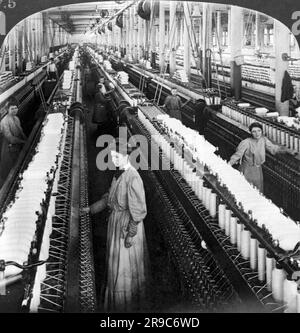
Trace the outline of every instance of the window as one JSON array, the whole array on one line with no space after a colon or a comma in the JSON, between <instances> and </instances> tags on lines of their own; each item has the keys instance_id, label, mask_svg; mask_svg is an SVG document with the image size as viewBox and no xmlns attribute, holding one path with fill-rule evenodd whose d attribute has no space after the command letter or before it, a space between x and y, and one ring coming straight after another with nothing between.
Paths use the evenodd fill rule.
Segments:
<instances>
[{"instance_id":1,"label":"window","mask_svg":"<svg viewBox=\"0 0 300 333\"><path fill-rule=\"evenodd\" d=\"M244 16L244 46L253 47L254 47L255 43L255 32L256 20L256 16L254 12L252 11L247 11L246 15L245 13Z\"/></svg>"},{"instance_id":2,"label":"window","mask_svg":"<svg viewBox=\"0 0 300 333\"><path fill-rule=\"evenodd\" d=\"M228 30L226 29L227 30L223 30L222 33L222 46L228 46Z\"/></svg>"},{"instance_id":3,"label":"window","mask_svg":"<svg viewBox=\"0 0 300 333\"><path fill-rule=\"evenodd\" d=\"M274 42L274 32L273 25L266 25L264 29L264 46L273 46Z\"/></svg>"}]
</instances>

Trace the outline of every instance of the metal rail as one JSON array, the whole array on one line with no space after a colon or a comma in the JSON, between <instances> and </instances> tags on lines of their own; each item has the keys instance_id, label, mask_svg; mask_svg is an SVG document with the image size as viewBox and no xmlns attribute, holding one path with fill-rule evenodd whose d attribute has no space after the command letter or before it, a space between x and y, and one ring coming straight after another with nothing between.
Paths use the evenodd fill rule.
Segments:
<instances>
[{"instance_id":1,"label":"metal rail","mask_svg":"<svg viewBox=\"0 0 300 333\"><path fill-rule=\"evenodd\" d=\"M87 199L87 183L85 177L87 177L86 152L85 146L84 111L81 103L82 99L81 78L81 72L78 68L76 80L77 85L76 90L76 102L70 107L70 116L74 118L74 137L72 155L71 177L70 210L68 232L67 259L66 266L66 286L64 312L95 312L96 304L92 242L90 220L86 215L82 215L80 211Z\"/></svg>"}]
</instances>

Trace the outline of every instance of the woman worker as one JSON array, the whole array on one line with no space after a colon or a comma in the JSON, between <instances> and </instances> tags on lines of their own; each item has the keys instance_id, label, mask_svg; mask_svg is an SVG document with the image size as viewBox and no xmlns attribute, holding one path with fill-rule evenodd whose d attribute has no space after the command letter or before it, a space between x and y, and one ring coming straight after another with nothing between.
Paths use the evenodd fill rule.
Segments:
<instances>
[{"instance_id":1,"label":"woman worker","mask_svg":"<svg viewBox=\"0 0 300 333\"><path fill-rule=\"evenodd\" d=\"M3 118L0 123L0 131L2 135L1 163L0 164L0 187L2 186L6 179L9 173L13 167L26 140L26 137L21 126L19 118L17 117L18 109L17 103L14 101L12 101L7 103L7 114Z\"/></svg>"},{"instance_id":2,"label":"woman worker","mask_svg":"<svg viewBox=\"0 0 300 333\"><path fill-rule=\"evenodd\" d=\"M263 178L262 165L265 161L266 150L273 154L289 152L288 148L281 146L273 144L268 138L263 135L262 131L263 129L261 123L255 122L249 126L249 130L252 136L240 142L235 153L231 157L229 163L231 165L233 165L240 161L240 170L244 175L247 180L258 188L261 193L263 193Z\"/></svg>"},{"instance_id":3,"label":"woman worker","mask_svg":"<svg viewBox=\"0 0 300 333\"><path fill-rule=\"evenodd\" d=\"M142 310L145 299L145 293L147 270L147 252L143 221L147 213L144 188L142 180L138 172L130 163L129 158L132 148L124 141L117 139L115 144L110 144L112 160L117 169L110 188L109 192L103 195L101 200L84 209L84 211L94 214L103 210L108 206L110 211L108 223L107 240L106 269L106 283L104 305L106 311L115 311L122 312Z\"/></svg>"}]
</instances>

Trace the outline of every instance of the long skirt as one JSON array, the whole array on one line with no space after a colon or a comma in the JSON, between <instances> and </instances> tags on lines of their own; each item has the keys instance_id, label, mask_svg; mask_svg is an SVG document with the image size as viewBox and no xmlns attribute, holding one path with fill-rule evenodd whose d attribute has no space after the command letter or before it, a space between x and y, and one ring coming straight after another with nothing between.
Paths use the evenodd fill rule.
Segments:
<instances>
[{"instance_id":1,"label":"long skirt","mask_svg":"<svg viewBox=\"0 0 300 333\"><path fill-rule=\"evenodd\" d=\"M263 193L263 175L262 168L260 165L259 167L246 165L242 163L240 169L240 170L244 175L248 182L252 184L256 187L257 187L260 192Z\"/></svg>"},{"instance_id":2,"label":"long skirt","mask_svg":"<svg viewBox=\"0 0 300 333\"><path fill-rule=\"evenodd\" d=\"M1 150L0 167L0 188L4 184L11 170L14 166L15 165L21 150L22 150L22 145L17 144L11 145L9 143L5 138L3 138Z\"/></svg>"},{"instance_id":3,"label":"long skirt","mask_svg":"<svg viewBox=\"0 0 300 333\"><path fill-rule=\"evenodd\" d=\"M129 212L125 211L121 212L113 211L110 216L108 225L107 240L107 252L106 267L107 271L106 278L106 284L104 306L105 311L110 312L133 312L142 311L146 303L146 288L148 272L148 257L146 241L143 222L140 222L137 227L137 233L133 239L133 245L129 248L125 248L125 237L126 233L123 221L127 220Z\"/></svg>"},{"instance_id":4,"label":"long skirt","mask_svg":"<svg viewBox=\"0 0 300 333\"><path fill-rule=\"evenodd\" d=\"M179 110L177 110L173 109L169 111L169 113L170 117L175 118L182 121L181 111Z\"/></svg>"}]
</instances>

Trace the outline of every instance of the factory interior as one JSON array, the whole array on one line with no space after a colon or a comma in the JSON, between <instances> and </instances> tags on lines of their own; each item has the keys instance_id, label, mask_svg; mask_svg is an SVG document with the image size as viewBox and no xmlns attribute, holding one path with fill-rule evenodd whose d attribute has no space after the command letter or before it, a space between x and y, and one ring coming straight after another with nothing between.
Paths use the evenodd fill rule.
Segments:
<instances>
[{"instance_id":1,"label":"factory interior","mask_svg":"<svg viewBox=\"0 0 300 333\"><path fill-rule=\"evenodd\" d=\"M87 2L52 7L34 14L21 21L5 34L5 13L0 11L0 35L6 35L0 50L0 141L1 149L0 172L0 313L96 313L119 312L175 313L235 313L239 312L280 313L300 313L300 52L297 39L287 26L265 13L233 5L208 2L184 1L127 0ZM144 233L134 235L131 246L127 247L124 236L111 235L113 209L109 206L92 214L92 205L100 200L119 179L124 180L127 170L117 176L118 168L101 167L100 159L107 146L102 145L101 138L119 138L123 133L138 156L131 164L147 166L136 169L143 188L147 212L135 226ZM250 147L251 170L260 171L261 187L248 181L242 167L244 154L234 160L241 142L255 141L251 126L254 122L264 137L262 152ZM117 279L111 272L111 266L119 265L118 278L125 289L125 307L117 307L121 303L112 286ZM131 262L133 250L139 252L140 236L143 248L141 261ZM120 236L120 254L111 256L111 245ZM175 113L168 107L170 100L180 104ZM133 277L142 268L143 276L141 283ZM18 142L9 140L19 132Z\"/></svg>"}]
</instances>

